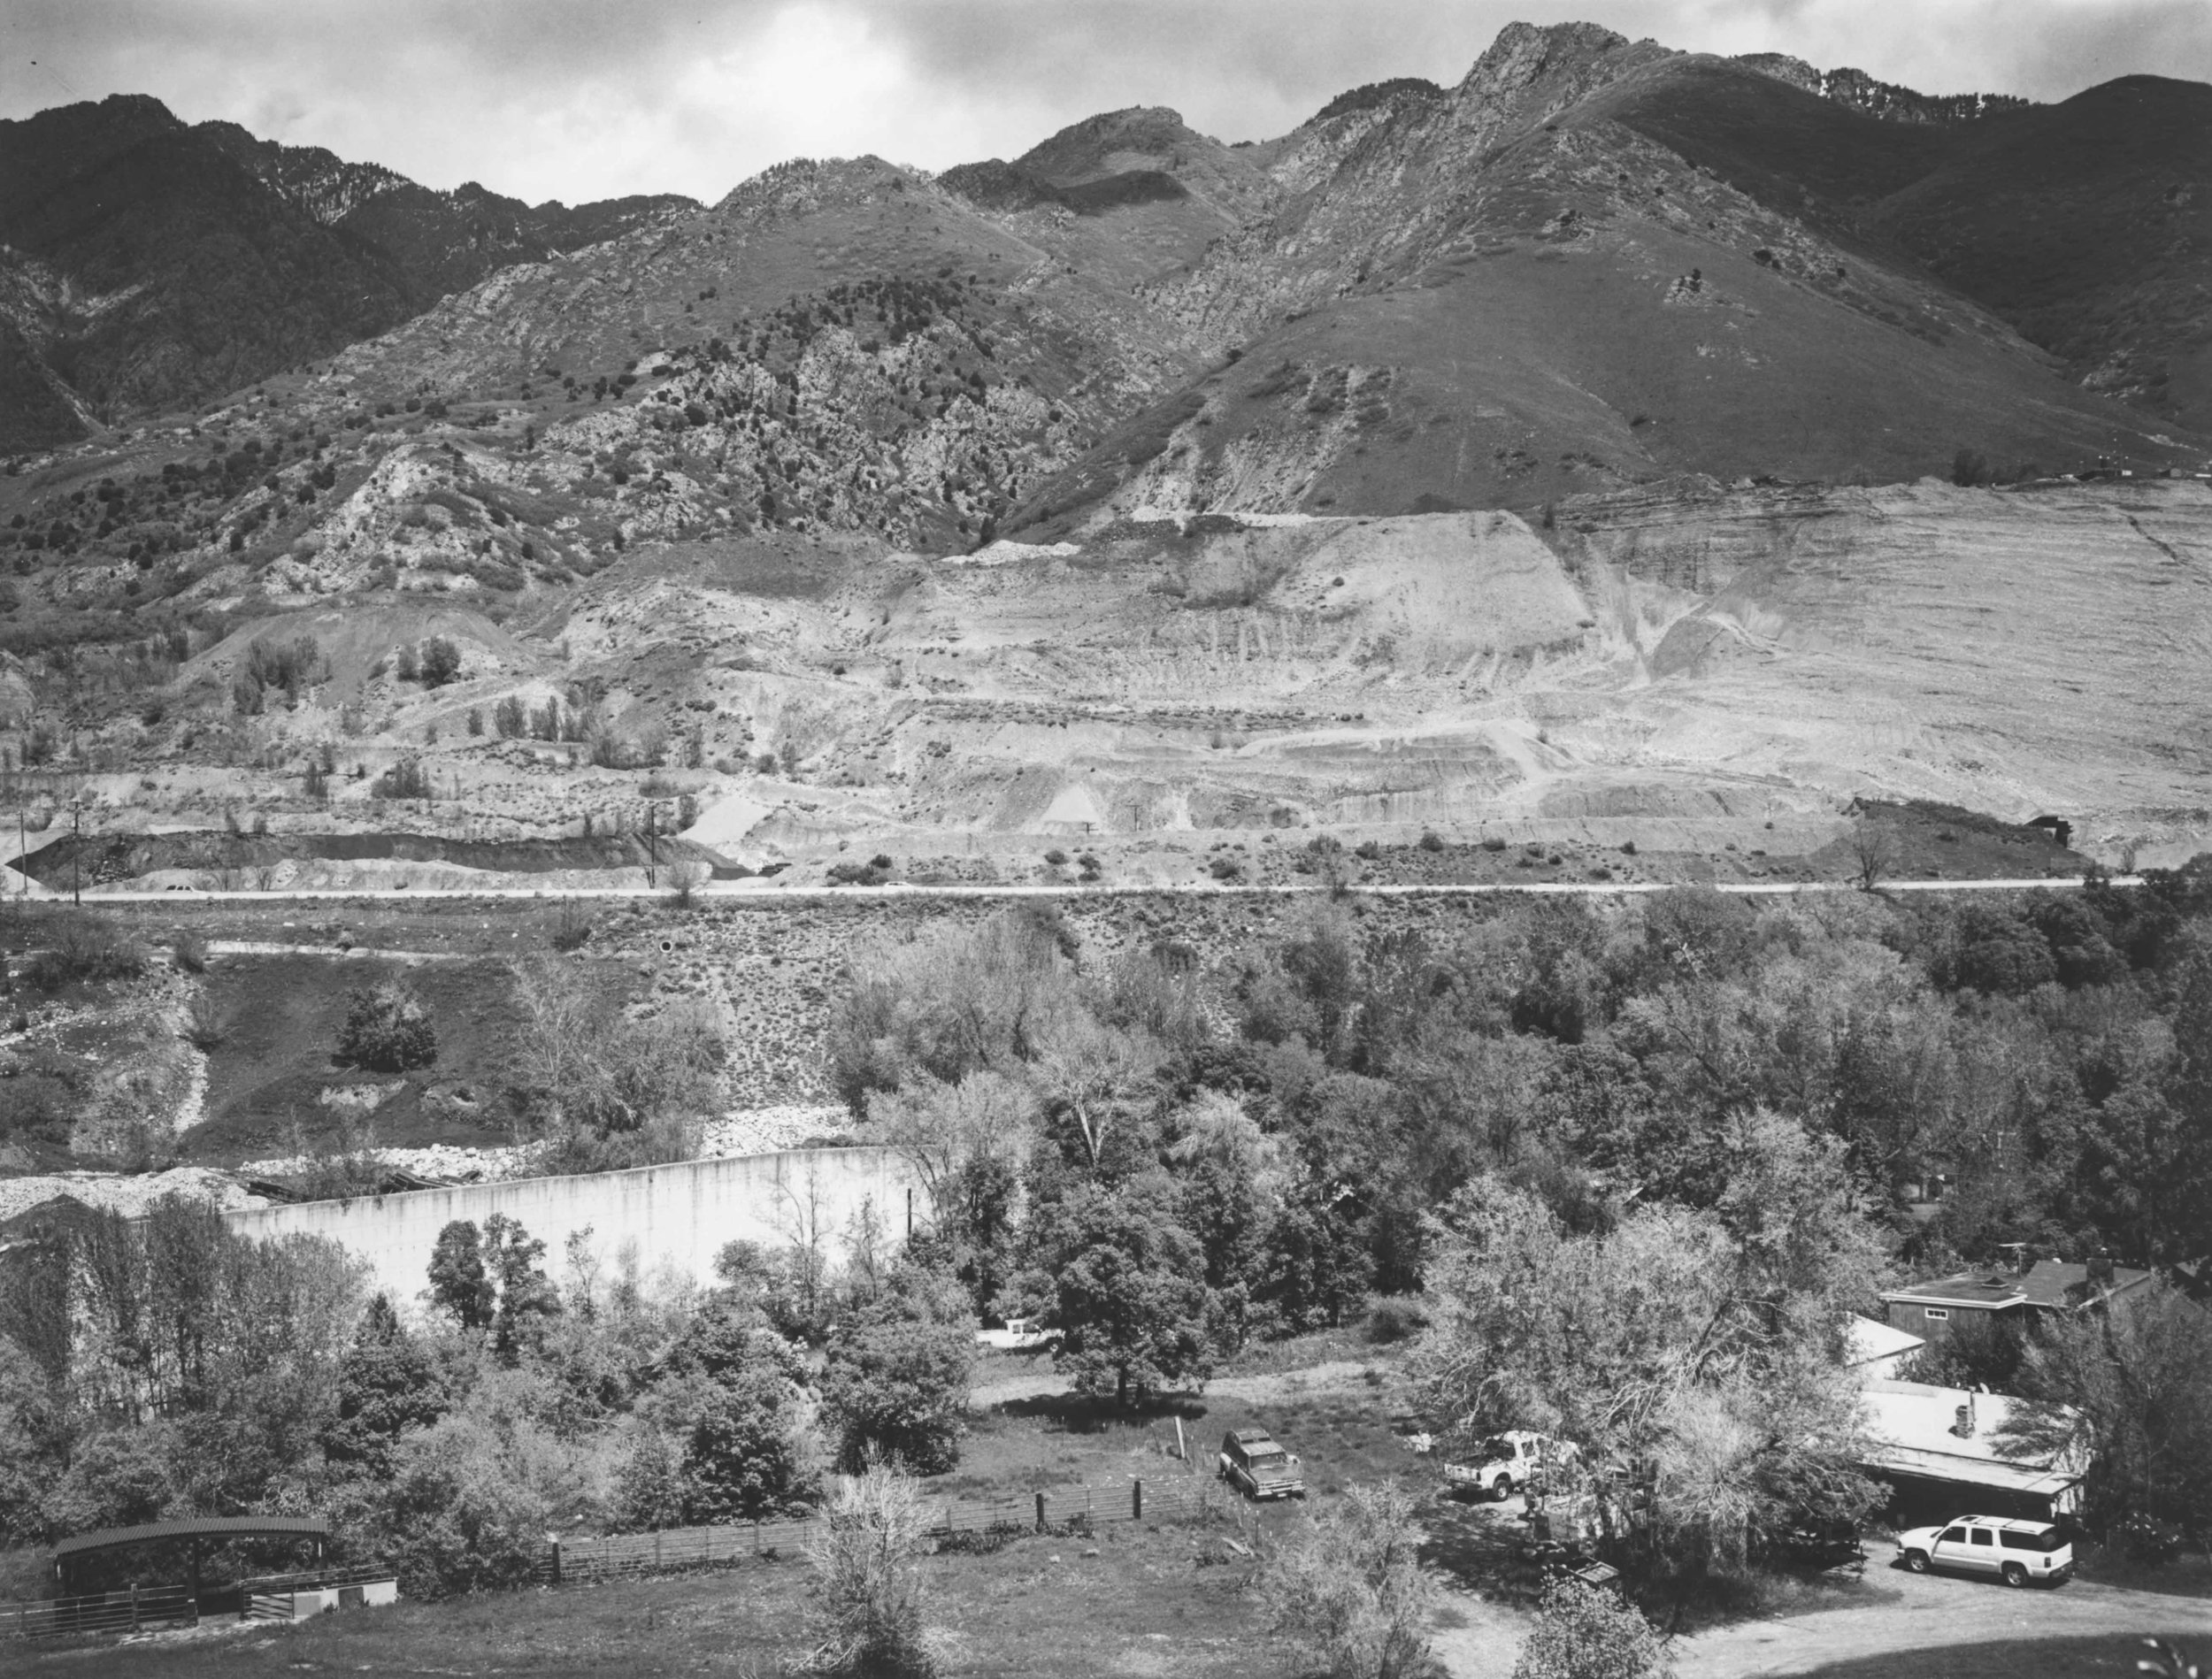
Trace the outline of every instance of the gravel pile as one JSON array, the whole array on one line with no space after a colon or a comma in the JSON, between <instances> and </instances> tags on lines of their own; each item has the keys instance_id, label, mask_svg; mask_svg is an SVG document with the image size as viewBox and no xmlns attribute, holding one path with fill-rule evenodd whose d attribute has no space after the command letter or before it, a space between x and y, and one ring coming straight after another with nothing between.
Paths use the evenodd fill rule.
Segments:
<instances>
[{"instance_id":1,"label":"gravel pile","mask_svg":"<svg viewBox=\"0 0 2212 1679\"><path fill-rule=\"evenodd\" d=\"M850 1131L852 1122L848 1110L838 1105L784 1104L736 1111L708 1125L702 1151L703 1157L731 1157L776 1152L794 1147L809 1138L831 1136Z\"/></svg>"},{"instance_id":2,"label":"gravel pile","mask_svg":"<svg viewBox=\"0 0 2212 1679\"><path fill-rule=\"evenodd\" d=\"M114 1210L129 1217L142 1216L153 1201L171 1192L211 1200L220 1208L230 1209L265 1206L265 1199L250 1195L232 1175L205 1168L182 1167L154 1174L126 1174L80 1171L0 1179L0 1220L9 1220L57 1198L67 1196L95 1208Z\"/></svg>"},{"instance_id":3,"label":"gravel pile","mask_svg":"<svg viewBox=\"0 0 2212 1679\"><path fill-rule=\"evenodd\" d=\"M782 1151L811 1138L837 1135L849 1130L851 1123L846 1109L835 1105L789 1104L736 1111L707 1124L702 1147L702 1158L733 1157ZM431 1178L458 1183L494 1182L526 1174L542 1145L527 1144L516 1146L434 1146L420 1147L378 1147L371 1152L382 1163ZM310 1162L301 1156L252 1160L238 1169L244 1176L280 1177L303 1171Z\"/></svg>"},{"instance_id":4,"label":"gravel pile","mask_svg":"<svg viewBox=\"0 0 2212 1679\"><path fill-rule=\"evenodd\" d=\"M425 1177L456 1183L493 1182L525 1174L541 1145L532 1144L517 1146L472 1146L442 1145L416 1147L380 1146L368 1152L380 1162ZM247 1162L238 1169L248 1176L280 1177L303 1171L311 1162L306 1156L271 1157Z\"/></svg>"}]
</instances>

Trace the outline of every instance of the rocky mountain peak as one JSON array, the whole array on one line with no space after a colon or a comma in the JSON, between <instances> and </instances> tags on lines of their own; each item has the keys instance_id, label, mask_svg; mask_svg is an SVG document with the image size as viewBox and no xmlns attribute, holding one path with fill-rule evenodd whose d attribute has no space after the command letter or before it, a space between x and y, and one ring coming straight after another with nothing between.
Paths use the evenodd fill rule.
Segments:
<instances>
[{"instance_id":1,"label":"rocky mountain peak","mask_svg":"<svg viewBox=\"0 0 2212 1679\"><path fill-rule=\"evenodd\" d=\"M1506 26L1471 68L1455 90L1457 96L1494 100L1509 97L1543 80L1557 80L1585 69L1605 56L1630 44L1627 38L1601 26L1581 22L1540 26L1517 21Z\"/></svg>"}]
</instances>

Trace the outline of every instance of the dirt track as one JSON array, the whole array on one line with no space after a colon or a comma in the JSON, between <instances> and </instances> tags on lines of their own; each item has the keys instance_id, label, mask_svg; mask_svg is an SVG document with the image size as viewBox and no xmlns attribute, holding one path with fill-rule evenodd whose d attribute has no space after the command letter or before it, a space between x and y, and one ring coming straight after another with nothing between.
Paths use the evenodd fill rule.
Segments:
<instances>
[{"instance_id":1,"label":"dirt track","mask_svg":"<svg viewBox=\"0 0 2212 1679\"><path fill-rule=\"evenodd\" d=\"M2078 1671L2132 1671L2133 1656L2127 1641L2154 1634L2179 1637L2200 1655L2212 1641L2212 1600L2128 1590L2078 1580L2055 1591L2011 1591L1996 1583L1944 1576L1916 1576L1886 1567L1886 1560L1870 1564L1863 1585L1869 1604L1797 1616L1749 1621L1678 1640L1673 1647L1679 1679L1750 1679L1811 1673L1833 1665L1925 1650L2026 1640L2111 1637L2111 1660ZM2035 1679L2062 1679L2072 1668L2039 1665Z\"/></svg>"}]
</instances>

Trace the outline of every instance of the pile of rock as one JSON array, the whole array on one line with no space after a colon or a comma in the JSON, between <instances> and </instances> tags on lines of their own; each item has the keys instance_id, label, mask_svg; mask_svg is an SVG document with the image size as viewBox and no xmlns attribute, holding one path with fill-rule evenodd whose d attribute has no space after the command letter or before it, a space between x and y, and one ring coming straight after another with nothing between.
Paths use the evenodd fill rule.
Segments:
<instances>
[{"instance_id":1,"label":"pile of rock","mask_svg":"<svg viewBox=\"0 0 2212 1679\"><path fill-rule=\"evenodd\" d=\"M853 1123L847 1109L838 1105L782 1104L734 1111L707 1125L701 1152L703 1157L732 1157L778 1152L796 1146L810 1138L839 1135L849 1131Z\"/></svg>"},{"instance_id":2,"label":"pile of rock","mask_svg":"<svg viewBox=\"0 0 2212 1679\"><path fill-rule=\"evenodd\" d=\"M171 1193L207 1200L226 1210L267 1205L265 1199L250 1194L242 1183L231 1174L197 1167L181 1167L157 1173L131 1175L89 1171L74 1171L0 1179L0 1221L9 1220L54 1200L67 1197L94 1208L115 1211L131 1218L142 1217L155 1200Z\"/></svg>"},{"instance_id":3,"label":"pile of rock","mask_svg":"<svg viewBox=\"0 0 2212 1679\"><path fill-rule=\"evenodd\" d=\"M497 1181L526 1174L544 1145L534 1143L517 1146L475 1146L437 1145L417 1147L380 1146L365 1152L380 1163L425 1177L449 1183L478 1183ZM247 1162L239 1170L250 1177L282 1177L303 1172L312 1163L308 1157L296 1155Z\"/></svg>"}]
</instances>

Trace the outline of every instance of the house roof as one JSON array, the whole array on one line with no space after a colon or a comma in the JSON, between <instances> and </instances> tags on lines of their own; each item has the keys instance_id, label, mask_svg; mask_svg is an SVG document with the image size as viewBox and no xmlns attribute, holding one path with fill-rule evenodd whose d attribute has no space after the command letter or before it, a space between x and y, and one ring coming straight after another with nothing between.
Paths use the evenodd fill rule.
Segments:
<instances>
[{"instance_id":1,"label":"house roof","mask_svg":"<svg viewBox=\"0 0 2212 1679\"><path fill-rule=\"evenodd\" d=\"M2022 1276L1993 1267L1978 1268L1884 1293L1884 1300L1999 1310L2023 1306L2047 1309L2066 1309L2081 1304L2091 1292L2088 1264L2041 1259ZM2116 1293L2149 1281L2149 1271L2115 1267L2108 1292Z\"/></svg>"},{"instance_id":2,"label":"house roof","mask_svg":"<svg viewBox=\"0 0 2212 1679\"><path fill-rule=\"evenodd\" d=\"M2053 1497L2080 1480L2085 1466L2071 1460L2009 1456L1997 1451L1997 1438L2020 1401L2006 1396L1923 1384L1878 1380L1866 1384L1863 1394L1866 1448L1861 1461L1867 1468L1945 1481ZM1953 1431L1960 1407L1971 1408L1972 1432L1962 1438Z\"/></svg>"},{"instance_id":3,"label":"house roof","mask_svg":"<svg viewBox=\"0 0 2212 1679\"><path fill-rule=\"evenodd\" d=\"M2003 1309L2025 1303L2026 1297L2020 1285L2021 1279L1998 1271L1984 1269L1963 1272L1916 1284L1883 1294L1885 1301L1904 1300L1933 1305L1973 1307L1986 1309Z\"/></svg>"},{"instance_id":4,"label":"house roof","mask_svg":"<svg viewBox=\"0 0 2212 1679\"><path fill-rule=\"evenodd\" d=\"M2030 1304L2040 1307L2059 1307L2078 1304L2081 1296L2074 1291L2089 1288L2089 1268L2085 1263L2039 1260L2020 1282ZM2108 1290L2114 1294L2149 1282L2152 1274L2147 1270L2114 1267Z\"/></svg>"},{"instance_id":5,"label":"house roof","mask_svg":"<svg viewBox=\"0 0 2212 1679\"><path fill-rule=\"evenodd\" d=\"M1846 1362L1854 1367L1921 1348L1926 1345L1925 1339L1885 1322L1854 1313L1845 1323Z\"/></svg>"}]
</instances>

